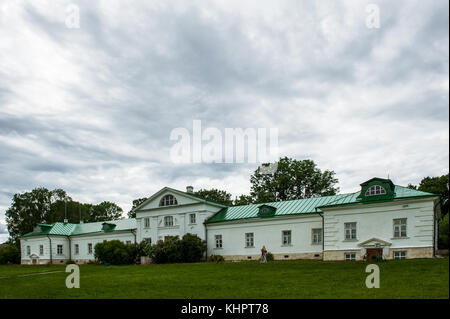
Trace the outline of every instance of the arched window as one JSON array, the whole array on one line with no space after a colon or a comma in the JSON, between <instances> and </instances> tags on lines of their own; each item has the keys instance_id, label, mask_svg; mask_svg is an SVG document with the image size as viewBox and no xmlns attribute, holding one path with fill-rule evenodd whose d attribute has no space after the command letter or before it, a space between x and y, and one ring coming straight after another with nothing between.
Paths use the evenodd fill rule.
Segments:
<instances>
[{"instance_id":1,"label":"arched window","mask_svg":"<svg viewBox=\"0 0 450 319\"><path fill-rule=\"evenodd\" d=\"M176 205L178 204L176 198L172 195L165 195L161 200L159 206L165 206Z\"/></svg>"},{"instance_id":2,"label":"arched window","mask_svg":"<svg viewBox=\"0 0 450 319\"><path fill-rule=\"evenodd\" d=\"M374 185L367 189L365 196L369 196L380 195L386 194L386 190L381 186L377 185Z\"/></svg>"}]
</instances>

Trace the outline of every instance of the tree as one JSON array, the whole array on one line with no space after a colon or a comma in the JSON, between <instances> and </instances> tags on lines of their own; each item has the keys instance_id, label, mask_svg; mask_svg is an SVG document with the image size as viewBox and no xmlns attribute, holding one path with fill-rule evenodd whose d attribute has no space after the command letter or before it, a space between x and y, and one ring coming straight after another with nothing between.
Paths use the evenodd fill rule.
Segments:
<instances>
[{"instance_id":1,"label":"tree","mask_svg":"<svg viewBox=\"0 0 450 319\"><path fill-rule=\"evenodd\" d=\"M446 214L439 222L439 240L438 245L439 249L448 249L449 245L449 214Z\"/></svg>"},{"instance_id":2,"label":"tree","mask_svg":"<svg viewBox=\"0 0 450 319\"><path fill-rule=\"evenodd\" d=\"M17 241L18 237L24 234L32 231L34 226L38 223L50 223L54 222L51 213L53 204L66 198L70 199L65 192L65 191L58 189L51 191L45 188L37 188L29 192L14 195L11 206L6 210L6 219L8 230L13 241Z\"/></svg>"},{"instance_id":3,"label":"tree","mask_svg":"<svg viewBox=\"0 0 450 319\"><path fill-rule=\"evenodd\" d=\"M135 209L148 199L147 197L142 197L144 198L141 198L133 200L132 204L132 208L127 214L129 218L136 218L136 212L133 210Z\"/></svg>"},{"instance_id":4,"label":"tree","mask_svg":"<svg viewBox=\"0 0 450 319\"><path fill-rule=\"evenodd\" d=\"M238 198L237 196L233 202L233 206L248 205L253 203L253 199L252 196L248 195L240 195Z\"/></svg>"},{"instance_id":5,"label":"tree","mask_svg":"<svg viewBox=\"0 0 450 319\"><path fill-rule=\"evenodd\" d=\"M418 190L431 193L438 194L440 195L441 209L443 216L444 216L448 213L449 209L449 174L438 177L426 177L422 179L419 185Z\"/></svg>"},{"instance_id":6,"label":"tree","mask_svg":"<svg viewBox=\"0 0 450 319\"><path fill-rule=\"evenodd\" d=\"M195 192L194 194L203 198L215 201L219 203L224 205L231 206L233 203L232 198L231 200L232 195L224 190L214 189L206 190L208 189L199 189L201 190Z\"/></svg>"},{"instance_id":7,"label":"tree","mask_svg":"<svg viewBox=\"0 0 450 319\"><path fill-rule=\"evenodd\" d=\"M264 164L257 169L251 177L251 195L255 203L289 200L322 196L335 195L339 189L335 186L338 182L334 171L326 170L322 172L312 160L297 160L285 157L277 161L277 169L273 172L268 172L264 168L270 166L269 162Z\"/></svg>"},{"instance_id":8,"label":"tree","mask_svg":"<svg viewBox=\"0 0 450 319\"><path fill-rule=\"evenodd\" d=\"M114 220L121 219L122 217L123 210L119 206L114 203L107 201L103 201L103 202L97 205L93 206L92 207L90 211L91 220L88 222L94 222Z\"/></svg>"},{"instance_id":9,"label":"tree","mask_svg":"<svg viewBox=\"0 0 450 319\"><path fill-rule=\"evenodd\" d=\"M17 246L13 244L10 244L4 247L0 247L0 264L20 264L20 258L21 258L20 254L20 250Z\"/></svg>"}]
</instances>

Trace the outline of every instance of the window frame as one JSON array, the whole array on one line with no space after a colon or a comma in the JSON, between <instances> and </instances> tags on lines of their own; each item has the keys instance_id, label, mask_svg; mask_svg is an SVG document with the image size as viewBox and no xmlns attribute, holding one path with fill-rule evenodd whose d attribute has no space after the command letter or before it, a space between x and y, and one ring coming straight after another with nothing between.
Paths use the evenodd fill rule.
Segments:
<instances>
[{"instance_id":1,"label":"window frame","mask_svg":"<svg viewBox=\"0 0 450 319\"><path fill-rule=\"evenodd\" d=\"M322 244L322 239L323 235L322 232L322 228L313 228L311 232L311 236L312 236L311 240L311 244L314 245L318 245ZM319 231L318 241L315 241L315 231Z\"/></svg>"},{"instance_id":2,"label":"window frame","mask_svg":"<svg viewBox=\"0 0 450 319\"><path fill-rule=\"evenodd\" d=\"M75 255L79 255L79 244L75 244L74 247L75 252L74 253Z\"/></svg>"},{"instance_id":3,"label":"window frame","mask_svg":"<svg viewBox=\"0 0 450 319\"><path fill-rule=\"evenodd\" d=\"M344 252L344 260L347 261L356 261L356 252ZM347 256L350 256L348 259Z\"/></svg>"},{"instance_id":4,"label":"window frame","mask_svg":"<svg viewBox=\"0 0 450 319\"><path fill-rule=\"evenodd\" d=\"M386 190L383 186L379 185L372 185L366 190L365 195L367 197L381 195L385 195L387 194Z\"/></svg>"},{"instance_id":5,"label":"window frame","mask_svg":"<svg viewBox=\"0 0 450 319\"><path fill-rule=\"evenodd\" d=\"M407 218L397 218L393 219L393 238L397 239L404 238L408 238L407 235ZM396 231L398 228L398 236L396 236ZM397 225L396 222L399 222ZM402 229L404 226L404 230ZM404 236L403 234L404 232Z\"/></svg>"},{"instance_id":6,"label":"window frame","mask_svg":"<svg viewBox=\"0 0 450 319\"><path fill-rule=\"evenodd\" d=\"M215 247L216 249L220 249L223 248L223 239L222 234L216 234L214 238L215 238Z\"/></svg>"},{"instance_id":7,"label":"window frame","mask_svg":"<svg viewBox=\"0 0 450 319\"><path fill-rule=\"evenodd\" d=\"M178 202L175 196L171 194L166 194L168 195L163 196L160 201L159 205L160 207L171 206L178 205Z\"/></svg>"},{"instance_id":8,"label":"window frame","mask_svg":"<svg viewBox=\"0 0 450 319\"><path fill-rule=\"evenodd\" d=\"M173 227L174 225L174 220L173 216L164 216L164 227ZM169 221L171 222L168 222Z\"/></svg>"},{"instance_id":9,"label":"window frame","mask_svg":"<svg viewBox=\"0 0 450 319\"><path fill-rule=\"evenodd\" d=\"M147 238L143 238L143 242L144 241L149 244L151 245L152 244L152 240L151 237L145 237Z\"/></svg>"},{"instance_id":10,"label":"window frame","mask_svg":"<svg viewBox=\"0 0 450 319\"><path fill-rule=\"evenodd\" d=\"M39 255L42 256L44 255L44 246L45 245L41 244L39 246Z\"/></svg>"},{"instance_id":11,"label":"window frame","mask_svg":"<svg viewBox=\"0 0 450 319\"><path fill-rule=\"evenodd\" d=\"M150 228L150 217L144 217L144 228Z\"/></svg>"},{"instance_id":12,"label":"window frame","mask_svg":"<svg viewBox=\"0 0 450 319\"><path fill-rule=\"evenodd\" d=\"M250 233L245 233L245 247L248 248L252 248L256 247L254 245L254 233L252 232L248 232ZM248 244L252 243L251 244L251 245Z\"/></svg>"},{"instance_id":13,"label":"window frame","mask_svg":"<svg viewBox=\"0 0 450 319\"><path fill-rule=\"evenodd\" d=\"M93 253L93 244L92 243L88 243L88 254L92 255L91 254Z\"/></svg>"},{"instance_id":14,"label":"window frame","mask_svg":"<svg viewBox=\"0 0 450 319\"><path fill-rule=\"evenodd\" d=\"M63 246L62 244L58 244L57 247L57 255L63 255Z\"/></svg>"},{"instance_id":15,"label":"window frame","mask_svg":"<svg viewBox=\"0 0 450 319\"><path fill-rule=\"evenodd\" d=\"M407 251L405 250L397 250L393 252L393 259L397 260L398 259L407 259ZM397 255L398 254L400 255Z\"/></svg>"},{"instance_id":16,"label":"window frame","mask_svg":"<svg viewBox=\"0 0 450 319\"><path fill-rule=\"evenodd\" d=\"M290 230L283 230L281 234L282 236L282 246L291 246L292 244L292 231ZM287 239L286 241L284 240Z\"/></svg>"},{"instance_id":17,"label":"window frame","mask_svg":"<svg viewBox=\"0 0 450 319\"><path fill-rule=\"evenodd\" d=\"M194 224L198 223L196 221L196 213L190 213L189 216L189 222L190 224Z\"/></svg>"},{"instance_id":18,"label":"window frame","mask_svg":"<svg viewBox=\"0 0 450 319\"><path fill-rule=\"evenodd\" d=\"M347 241L353 241L357 240L357 223L355 222L345 222L344 225L344 239ZM350 235L348 238L348 230ZM352 227L353 226L355 227Z\"/></svg>"},{"instance_id":19,"label":"window frame","mask_svg":"<svg viewBox=\"0 0 450 319\"><path fill-rule=\"evenodd\" d=\"M27 256L30 256L31 254L31 247L32 246L28 245L27 244L26 249Z\"/></svg>"}]
</instances>

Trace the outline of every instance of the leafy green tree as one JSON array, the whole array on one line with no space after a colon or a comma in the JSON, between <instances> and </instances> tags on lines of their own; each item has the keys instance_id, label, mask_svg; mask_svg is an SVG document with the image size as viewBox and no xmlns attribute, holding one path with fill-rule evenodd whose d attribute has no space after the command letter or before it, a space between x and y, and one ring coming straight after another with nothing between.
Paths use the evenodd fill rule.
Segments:
<instances>
[{"instance_id":1,"label":"leafy green tree","mask_svg":"<svg viewBox=\"0 0 450 319\"><path fill-rule=\"evenodd\" d=\"M215 201L224 205L231 206L233 205L233 202L231 198L232 196L233 195L223 190L215 189L214 188L209 190L205 189L201 189L198 191L194 192L194 194L203 198Z\"/></svg>"},{"instance_id":2,"label":"leafy green tree","mask_svg":"<svg viewBox=\"0 0 450 319\"><path fill-rule=\"evenodd\" d=\"M20 258L21 260L20 254L20 250L17 246L13 244L10 244L4 247L0 247L0 264L20 264Z\"/></svg>"},{"instance_id":3,"label":"leafy green tree","mask_svg":"<svg viewBox=\"0 0 450 319\"><path fill-rule=\"evenodd\" d=\"M206 242L196 235L188 233L183 236L181 243L181 253L183 262L200 262L203 257L206 251Z\"/></svg>"},{"instance_id":4,"label":"leafy green tree","mask_svg":"<svg viewBox=\"0 0 450 319\"><path fill-rule=\"evenodd\" d=\"M418 190L432 193L440 195L441 209L443 216L447 214L449 210L449 174L438 177L426 177L422 179L419 185Z\"/></svg>"},{"instance_id":5,"label":"leafy green tree","mask_svg":"<svg viewBox=\"0 0 450 319\"><path fill-rule=\"evenodd\" d=\"M122 217L123 210L119 206L114 203L108 201L104 201L97 205L92 206L90 212L89 211L90 218L89 222L95 222L113 220L121 219Z\"/></svg>"},{"instance_id":6,"label":"leafy green tree","mask_svg":"<svg viewBox=\"0 0 450 319\"><path fill-rule=\"evenodd\" d=\"M269 163L265 163L255 171L250 180L251 184L251 196L256 203L297 199L314 197L331 195L335 195L339 189L335 186L338 182L334 171L327 170L321 171L312 160L297 160L285 157L277 161L277 169L273 172L268 172L265 168L269 166Z\"/></svg>"},{"instance_id":7,"label":"leafy green tree","mask_svg":"<svg viewBox=\"0 0 450 319\"><path fill-rule=\"evenodd\" d=\"M237 196L233 202L233 206L248 205L253 203L253 199L252 196L248 195L240 195L238 198Z\"/></svg>"},{"instance_id":8,"label":"leafy green tree","mask_svg":"<svg viewBox=\"0 0 450 319\"><path fill-rule=\"evenodd\" d=\"M136 212L133 210L135 209L149 198L145 197L142 197L144 198L141 198L133 200L132 204L132 208L127 214L129 218L136 218Z\"/></svg>"},{"instance_id":9,"label":"leafy green tree","mask_svg":"<svg viewBox=\"0 0 450 319\"><path fill-rule=\"evenodd\" d=\"M30 192L26 192L19 194L15 194L13 197L11 206L6 211L6 219L8 230L13 241L17 241L18 237L24 234L32 231L34 226L38 223L50 223L54 222L52 215L52 206L58 201L62 201L66 198L70 200L65 191L58 189L51 191L45 188L36 188Z\"/></svg>"}]
</instances>

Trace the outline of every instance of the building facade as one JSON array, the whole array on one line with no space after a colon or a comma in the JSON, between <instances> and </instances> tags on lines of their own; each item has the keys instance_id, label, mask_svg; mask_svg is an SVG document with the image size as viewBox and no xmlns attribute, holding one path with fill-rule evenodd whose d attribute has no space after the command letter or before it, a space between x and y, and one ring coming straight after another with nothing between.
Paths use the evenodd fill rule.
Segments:
<instances>
[{"instance_id":1,"label":"building facade","mask_svg":"<svg viewBox=\"0 0 450 319\"><path fill-rule=\"evenodd\" d=\"M73 224L68 223L42 224L36 226L35 230L21 238L22 264L62 263L69 259L82 263L94 259L93 248L98 241L118 239L128 243L145 241L153 243L171 236L182 236L187 233L195 234L207 241L207 255L221 255L227 260L255 260L260 258L260 251L263 245L277 259L367 260L382 259L429 258L434 256L437 245L437 217L440 212L439 196L395 185L388 179L374 178L361 184L361 189L354 193L312 198L228 207L216 202L202 198L194 194L190 186L185 192L166 187L152 196L135 209L136 218L99 223Z\"/></svg>"}]
</instances>

